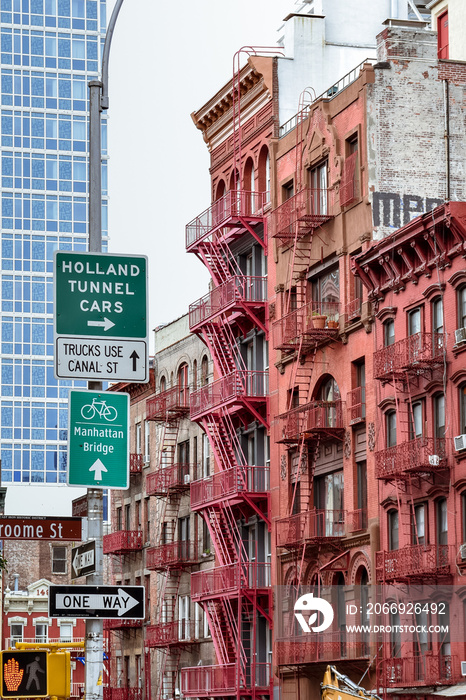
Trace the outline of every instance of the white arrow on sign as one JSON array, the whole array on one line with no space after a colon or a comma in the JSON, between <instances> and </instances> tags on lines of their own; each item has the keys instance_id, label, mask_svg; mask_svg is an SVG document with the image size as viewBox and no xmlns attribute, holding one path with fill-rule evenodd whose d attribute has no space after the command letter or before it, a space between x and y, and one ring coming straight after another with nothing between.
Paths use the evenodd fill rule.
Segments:
<instances>
[{"instance_id":1,"label":"white arrow on sign","mask_svg":"<svg viewBox=\"0 0 466 700\"><path fill-rule=\"evenodd\" d=\"M138 601L122 589L118 588L118 595L110 594L57 594L55 604L57 610L66 610L71 613L83 610L93 610L118 611L118 616L121 616L129 611L138 604Z\"/></svg>"},{"instance_id":2,"label":"white arrow on sign","mask_svg":"<svg viewBox=\"0 0 466 700\"><path fill-rule=\"evenodd\" d=\"M103 321L96 321L88 320L87 325L91 327L103 327L105 331L109 330L111 328L116 325L111 320L105 317Z\"/></svg>"},{"instance_id":3,"label":"white arrow on sign","mask_svg":"<svg viewBox=\"0 0 466 700\"><path fill-rule=\"evenodd\" d=\"M94 479L98 481L102 481L102 472L107 472L108 470L107 469L99 458L98 458L89 469L90 472L94 471Z\"/></svg>"},{"instance_id":4,"label":"white arrow on sign","mask_svg":"<svg viewBox=\"0 0 466 700\"><path fill-rule=\"evenodd\" d=\"M80 571L85 568L94 565L94 549L84 552L80 553L76 551L72 564L75 573L77 577Z\"/></svg>"}]
</instances>

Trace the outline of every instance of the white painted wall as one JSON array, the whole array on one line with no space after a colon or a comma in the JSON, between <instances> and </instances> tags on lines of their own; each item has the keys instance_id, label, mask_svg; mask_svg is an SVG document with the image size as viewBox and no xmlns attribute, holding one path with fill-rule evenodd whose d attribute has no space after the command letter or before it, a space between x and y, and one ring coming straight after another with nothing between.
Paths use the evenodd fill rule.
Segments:
<instances>
[{"instance_id":1,"label":"white painted wall","mask_svg":"<svg viewBox=\"0 0 466 700\"><path fill-rule=\"evenodd\" d=\"M279 43L284 46L284 58L280 59L278 67L280 112L279 119L281 125L298 112L300 95L305 88L312 87L317 97L334 84L347 73L367 58L376 57L376 36L383 28L382 23L388 18L406 19L407 15L407 0L376 0L315 0L313 7L314 14L306 14L308 5L303 6L300 13L289 17L279 31Z\"/></svg>"},{"instance_id":2,"label":"white painted wall","mask_svg":"<svg viewBox=\"0 0 466 700\"><path fill-rule=\"evenodd\" d=\"M72 513L72 501L77 498L86 493L86 489L54 485L48 486L40 484L7 484L7 489L5 509L5 514L10 515L17 515L21 516L26 515L49 516L49 517L62 516L71 517Z\"/></svg>"}]
</instances>

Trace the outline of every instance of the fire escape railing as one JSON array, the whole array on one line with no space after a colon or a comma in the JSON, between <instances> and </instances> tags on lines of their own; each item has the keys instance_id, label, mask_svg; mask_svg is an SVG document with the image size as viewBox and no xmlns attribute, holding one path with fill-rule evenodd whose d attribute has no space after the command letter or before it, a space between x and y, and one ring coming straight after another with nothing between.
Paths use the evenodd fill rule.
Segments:
<instances>
[{"instance_id":1,"label":"fire escape railing","mask_svg":"<svg viewBox=\"0 0 466 700\"><path fill-rule=\"evenodd\" d=\"M269 588L271 584L270 564L263 562L238 562L233 564L197 572L191 573L191 600L198 600L238 592L239 589L256 590Z\"/></svg>"},{"instance_id":2,"label":"fire escape railing","mask_svg":"<svg viewBox=\"0 0 466 700\"><path fill-rule=\"evenodd\" d=\"M444 333L436 333L418 332L379 350L374 353L374 379L389 380L395 374L434 366L443 363L444 347Z\"/></svg>"},{"instance_id":3,"label":"fire escape railing","mask_svg":"<svg viewBox=\"0 0 466 700\"><path fill-rule=\"evenodd\" d=\"M251 400L260 400L265 401L268 394L268 372L260 371L237 370L191 393L190 399L191 411L191 420L195 420L203 415L228 404L242 399Z\"/></svg>"},{"instance_id":4,"label":"fire escape railing","mask_svg":"<svg viewBox=\"0 0 466 700\"><path fill-rule=\"evenodd\" d=\"M142 468L144 464L144 457L142 454L132 453L130 455L130 474L137 474L142 473Z\"/></svg>"},{"instance_id":5,"label":"fire escape railing","mask_svg":"<svg viewBox=\"0 0 466 700\"><path fill-rule=\"evenodd\" d=\"M142 532L140 531L121 530L110 534L104 535L103 540L103 554L115 554L142 550Z\"/></svg>"},{"instance_id":6,"label":"fire escape railing","mask_svg":"<svg viewBox=\"0 0 466 700\"><path fill-rule=\"evenodd\" d=\"M379 479L399 478L415 472L429 473L445 469L447 465L446 454L446 442L444 438L431 438L423 436L395 445L375 453L375 476Z\"/></svg>"},{"instance_id":7,"label":"fire escape railing","mask_svg":"<svg viewBox=\"0 0 466 700\"><path fill-rule=\"evenodd\" d=\"M164 570L172 568L183 568L191 565L198 560L197 544L186 540L181 540L158 545L158 546L148 548L146 551L146 568L153 570Z\"/></svg>"},{"instance_id":8,"label":"fire escape railing","mask_svg":"<svg viewBox=\"0 0 466 700\"><path fill-rule=\"evenodd\" d=\"M450 655L436 654L432 652L427 652L419 655L403 653L403 656L384 659L383 664L382 684L386 687L397 687L447 685L454 684L460 680L459 665L457 657Z\"/></svg>"},{"instance_id":9,"label":"fire escape railing","mask_svg":"<svg viewBox=\"0 0 466 700\"><path fill-rule=\"evenodd\" d=\"M177 385L162 392L147 400L146 405L146 420L162 421L163 422L171 418L175 418L189 410L189 386L181 387Z\"/></svg>"},{"instance_id":10,"label":"fire escape railing","mask_svg":"<svg viewBox=\"0 0 466 700\"><path fill-rule=\"evenodd\" d=\"M362 633L355 635L340 630L332 632L325 631L317 635L299 634L293 624L293 635L277 638L277 655L276 664L281 665L292 665L328 662L340 659L360 659L369 655L369 644Z\"/></svg>"},{"instance_id":11,"label":"fire escape railing","mask_svg":"<svg viewBox=\"0 0 466 700\"><path fill-rule=\"evenodd\" d=\"M196 474L198 464L175 463L175 464L159 469L154 472L147 475L146 480L146 494L149 496L166 496L171 492L185 491L189 488L191 478L191 474Z\"/></svg>"},{"instance_id":12,"label":"fire escape railing","mask_svg":"<svg viewBox=\"0 0 466 700\"><path fill-rule=\"evenodd\" d=\"M381 551L376 553L376 560L377 580L385 582L401 580L403 581L430 575L448 575L451 570L452 551L450 545L430 544L417 544L403 547L397 550Z\"/></svg>"},{"instance_id":13,"label":"fire escape railing","mask_svg":"<svg viewBox=\"0 0 466 700\"><path fill-rule=\"evenodd\" d=\"M345 536L346 532L346 511L342 510L315 510L311 510L276 520L276 543L277 547L291 547L300 546L303 542L307 542L341 538Z\"/></svg>"},{"instance_id":14,"label":"fire escape railing","mask_svg":"<svg viewBox=\"0 0 466 700\"><path fill-rule=\"evenodd\" d=\"M233 663L213 666L199 666L181 669L181 689L184 697L207 697L222 694L234 694L238 685L240 689L269 689L271 668L270 664L253 662L248 670L247 668L244 674L239 673L238 664Z\"/></svg>"},{"instance_id":15,"label":"fire escape railing","mask_svg":"<svg viewBox=\"0 0 466 700\"><path fill-rule=\"evenodd\" d=\"M303 343L314 343L331 339L338 334L338 321L340 310L340 302L323 302L311 301L285 315L273 323L272 330L273 345L274 349L295 350L302 338Z\"/></svg>"},{"instance_id":16,"label":"fire escape railing","mask_svg":"<svg viewBox=\"0 0 466 700\"><path fill-rule=\"evenodd\" d=\"M294 408L289 411L278 416L280 423L280 442L293 442L298 440L302 435L309 434L309 435L321 433L337 433L344 429L344 413L345 403L340 400L335 401L312 401L306 404Z\"/></svg>"},{"instance_id":17,"label":"fire escape railing","mask_svg":"<svg viewBox=\"0 0 466 700\"><path fill-rule=\"evenodd\" d=\"M346 401L347 405L348 416L349 424L352 425L361 422L365 419L366 415L365 392L365 387L356 387L356 388L348 392Z\"/></svg>"},{"instance_id":18,"label":"fire escape railing","mask_svg":"<svg viewBox=\"0 0 466 700\"><path fill-rule=\"evenodd\" d=\"M188 251L197 243L219 228L234 225L240 218L251 219L255 218L259 220L263 218L262 212L267 200L267 193L230 190L194 219L186 227L186 247Z\"/></svg>"},{"instance_id":19,"label":"fire escape railing","mask_svg":"<svg viewBox=\"0 0 466 700\"><path fill-rule=\"evenodd\" d=\"M267 277L256 277L235 275L189 306L189 324L191 332L195 330L206 321L239 304L265 305L267 298Z\"/></svg>"},{"instance_id":20,"label":"fire escape railing","mask_svg":"<svg viewBox=\"0 0 466 700\"><path fill-rule=\"evenodd\" d=\"M182 618L169 622L162 622L156 625L151 625L146 628L145 645L150 648L165 647L173 645L187 644L193 642L193 626L190 620Z\"/></svg>"},{"instance_id":21,"label":"fire escape railing","mask_svg":"<svg viewBox=\"0 0 466 700\"><path fill-rule=\"evenodd\" d=\"M304 188L277 207L270 215L270 221L272 237L279 239L282 246L293 242L297 236L305 236L311 229L316 228L332 218L331 210L333 205L332 199L334 190L322 189Z\"/></svg>"},{"instance_id":22,"label":"fire escape railing","mask_svg":"<svg viewBox=\"0 0 466 700\"><path fill-rule=\"evenodd\" d=\"M217 501L239 494L263 495L268 493L270 488L270 471L269 467L253 466L236 466L236 467L219 472L194 482L191 485L191 509L198 509Z\"/></svg>"}]
</instances>

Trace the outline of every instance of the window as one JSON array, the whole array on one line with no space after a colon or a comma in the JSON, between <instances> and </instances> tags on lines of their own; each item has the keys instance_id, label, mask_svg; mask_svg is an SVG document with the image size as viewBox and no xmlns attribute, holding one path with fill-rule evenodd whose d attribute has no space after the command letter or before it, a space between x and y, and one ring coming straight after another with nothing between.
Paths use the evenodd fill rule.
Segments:
<instances>
[{"instance_id":1,"label":"window","mask_svg":"<svg viewBox=\"0 0 466 700\"><path fill-rule=\"evenodd\" d=\"M390 319L384 323L384 345L387 347L393 345L395 341L395 324L393 319Z\"/></svg>"},{"instance_id":2,"label":"window","mask_svg":"<svg viewBox=\"0 0 466 700\"><path fill-rule=\"evenodd\" d=\"M135 427L135 444L136 452L137 454L141 454L142 442L142 428L141 423L137 423Z\"/></svg>"},{"instance_id":3,"label":"window","mask_svg":"<svg viewBox=\"0 0 466 700\"><path fill-rule=\"evenodd\" d=\"M459 289L457 294L458 314L458 328L466 328L466 286L464 286Z\"/></svg>"},{"instance_id":4,"label":"window","mask_svg":"<svg viewBox=\"0 0 466 700\"><path fill-rule=\"evenodd\" d=\"M204 386L208 384L208 360L207 356L204 355L201 362L201 386Z\"/></svg>"},{"instance_id":5,"label":"window","mask_svg":"<svg viewBox=\"0 0 466 700\"><path fill-rule=\"evenodd\" d=\"M205 433L202 436L202 476L205 477L210 476L210 447L208 437Z\"/></svg>"},{"instance_id":6,"label":"window","mask_svg":"<svg viewBox=\"0 0 466 700\"><path fill-rule=\"evenodd\" d=\"M57 546L52 548L52 573L63 574L67 573L67 551L66 547Z\"/></svg>"},{"instance_id":7,"label":"window","mask_svg":"<svg viewBox=\"0 0 466 700\"><path fill-rule=\"evenodd\" d=\"M328 304L338 304L340 300L339 279L339 270L338 266L336 266L316 277L312 279L312 298L313 302L317 302L323 305ZM321 313L326 313L325 305ZM330 314L334 309L334 307L330 307Z\"/></svg>"},{"instance_id":8,"label":"window","mask_svg":"<svg viewBox=\"0 0 466 700\"><path fill-rule=\"evenodd\" d=\"M188 640L190 637L190 631L189 627L190 619L190 596L179 596L178 600L179 606L179 640Z\"/></svg>"},{"instance_id":9,"label":"window","mask_svg":"<svg viewBox=\"0 0 466 700\"><path fill-rule=\"evenodd\" d=\"M422 545L426 544L427 540L426 535L426 519L427 521L426 512L427 509L425 504L418 504L414 506L412 540L414 545Z\"/></svg>"},{"instance_id":10,"label":"window","mask_svg":"<svg viewBox=\"0 0 466 700\"><path fill-rule=\"evenodd\" d=\"M328 161L323 162L309 171L309 186L311 190L311 214L326 215L328 211L327 192L327 171Z\"/></svg>"},{"instance_id":11,"label":"window","mask_svg":"<svg viewBox=\"0 0 466 700\"><path fill-rule=\"evenodd\" d=\"M408 335L413 335L421 331L421 310L418 306L417 308L411 310L408 314Z\"/></svg>"},{"instance_id":12,"label":"window","mask_svg":"<svg viewBox=\"0 0 466 700\"><path fill-rule=\"evenodd\" d=\"M125 530L127 531L131 530L131 508L130 504L126 504L125 507L124 511L125 515Z\"/></svg>"},{"instance_id":13,"label":"window","mask_svg":"<svg viewBox=\"0 0 466 700\"><path fill-rule=\"evenodd\" d=\"M439 394L433 398L434 416L434 438L444 438L445 432L445 398L443 394Z\"/></svg>"},{"instance_id":14,"label":"window","mask_svg":"<svg viewBox=\"0 0 466 700\"><path fill-rule=\"evenodd\" d=\"M444 330L443 311L443 302L441 298L436 298L432 303L432 329L434 333L438 333L443 334Z\"/></svg>"},{"instance_id":15,"label":"window","mask_svg":"<svg viewBox=\"0 0 466 700\"><path fill-rule=\"evenodd\" d=\"M166 377L164 376L163 375L160 379L160 393L164 392L166 389Z\"/></svg>"},{"instance_id":16,"label":"window","mask_svg":"<svg viewBox=\"0 0 466 700\"><path fill-rule=\"evenodd\" d=\"M447 498L440 498L436 503L436 515L437 537L437 543L440 545L447 545L448 541L448 523Z\"/></svg>"},{"instance_id":17,"label":"window","mask_svg":"<svg viewBox=\"0 0 466 700\"><path fill-rule=\"evenodd\" d=\"M123 508L120 507L116 508L116 527L117 531L123 530L122 529L123 522L122 519L122 509Z\"/></svg>"},{"instance_id":18,"label":"window","mask_svg":"<svg viewBox=\"0 0 466 700\"><path fill-rule=\"evenodd\" d=\"M423 403L420 401L411 404L410 417L410 439L414 439L423 436ZM409 411L409 404L408 409Z\"/></svg>"},{"instance_id":19,"label":"window","mask_svg":"<svg viewBox=\"0 0 466 700\"><path fill-rule=\"evenodd\" d=\"M466 384L459 387L459 409L460 417L459 434L466 434Z\"/></svg>"},{"instance_id":20,"label":"window","mask_svg":"<svg viewBox=\"0 0 466 700\"><path fill-rule=\"evenodd\" d=\"M397 443L397 427L396 412L393 410L387 412L385 417L386 429L386 444L387 448L395 446Z\"/></svg>"},{"instance_id":21,"label":"window","mask_svg":"<svg viewBox=\"0 0 466 700\"><path fill-rule=\"evenodd\" d=\"M343 511L344 479L343 470L317 477L314 479L314 498L315 506L318 510L339 511Z\"/></svg>"},{"instance_id":22,"label":"window","mask_svg":"<svg viewBox=\"0 0 466 700\"><path fill-rule=\"evenodd\" d=\"M179 395L180 405L189 405L189 395L188 372L188 365L185 363L180 366L178 373L178 379Z\"/></svg>"},{"instance_id":23,"label":"window","mask_svg":"<svg viewBox=\"0 0 466 700\"><path fill-rule=\"evenodd\" d=\"M144 424L144 442L145 446L144 449L144 453L148 461L150 454L150 422L146 420Z\"/></svg>"},{"instance_id":24,"label":"window","mask_svg":"<svg viewBox=\"0 0 466 700\"><path fill-rule=\"evenodd\" d=\"M358 174L357 170L358 158L358 139L356 134L346 141L346 155L343 167L342 177L340 187L340 205L345 206L350 204L356 200L358 196Z\"/></svg>"},{"instance_id":25,"label":"window","mask_svg":"<svg viewBox=\"0 0 466 700\"><path fill-rule=\"evenodd\" d=\"M60 622L60 641L65 642L73 642L73 624L66 622Z\"/></svg>"},{"instance_id":26,"label":"window","mask_svg":"<svg viewBox=\"0 0 466 700\"><path fill-rule=\"evenodd\" d=\"M48 623L36 623L35 628L35 643L47 643L48 637Z\"/></svg>"},{"instance_id":27,"label":"window","mask_svg":"<svg viewBox=\"0 0 466 700\"><path fill-rule=\"evenodd\" d=\"M357 508L361 513L360 525L364 530L367 526L367 470L366 461L362 461L357 463L356 467L357 471Z\"/></svg>"},{"instance_id":28,"label":"window","mask_svg":"<svg viewBox=\"0 0 466 700\"><path fill-rule=\"evenodd\" d=\"M23 642L23 635L24 625L21 621L21 623L12 623L10 628L11 640L11 646L13 646L18 642Z\"/></svg>"},{"instance_id":29,"label":"window","mask_svg":"<svg viewBox=\"0 0 466 700\"><path fill-rule=\"evenodd\" d=\"M282 200L283 202L293 197L294 193L294 185L293 180L282 187Z\"/></svg>"},{"instance_id":30,"label":"window","mask_svg":"<svg viewBox=\"0 0 466 700\"><path fill-rule=\"evenodd\" d=\"M392 510L388 512L388 524L389 546L389 550L393 551L399 549L399 519L397 510Z\"/></svg>"},{"instance_id":31,"label":"window","mask_svg":"<svg viewBox=\"0 0 466 700\"><path fill-rule=\"evenodd\" d=\"M150 512L150 500L147 496L144 500L144 511L145 533L145 542L150 542L150 525L151 521Z\"/></svg>"},{"instance_id":32,"label":"window","mask_svg":"<svg viewBox=\"0 0 466 700\"><path fill-rule=\"evenodd\" d=\"M401 647L400 618L400 614L397 612L390 612L390 625L391 629L390 636L390 658L401 658Z\"/></svg>"}]
</instances>

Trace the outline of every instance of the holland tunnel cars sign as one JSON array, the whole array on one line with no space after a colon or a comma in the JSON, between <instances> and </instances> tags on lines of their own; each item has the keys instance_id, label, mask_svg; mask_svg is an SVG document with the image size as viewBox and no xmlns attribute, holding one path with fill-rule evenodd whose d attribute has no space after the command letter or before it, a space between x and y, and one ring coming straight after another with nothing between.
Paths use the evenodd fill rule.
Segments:
<instances>
[{"instance_id":1,"label":"holland tunnel cars sign","mask_svg":"<svg viewBox=\"0 0 466 700\"><path fill-rule=\"evenodd\" d=\"M49 617L72 617L101 618L107 619L118 618L145 619L145 586L109 586L49 585Z\"/></svg>"},{"instance_id":2,"label":"holland tunnel cars sign","mask_svg":"<svg viewBox=\"0 0 466 700\"><path fill-rule=\"evenodd\" d=\"M54 263L55 374L57 378L66 378L140 382L148 382L148 323L147 300L147 256L131 256L100 253L82 253L67 251L56 251Z\"/></svg>"}]
</instances>

